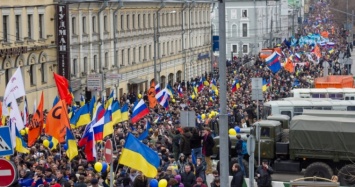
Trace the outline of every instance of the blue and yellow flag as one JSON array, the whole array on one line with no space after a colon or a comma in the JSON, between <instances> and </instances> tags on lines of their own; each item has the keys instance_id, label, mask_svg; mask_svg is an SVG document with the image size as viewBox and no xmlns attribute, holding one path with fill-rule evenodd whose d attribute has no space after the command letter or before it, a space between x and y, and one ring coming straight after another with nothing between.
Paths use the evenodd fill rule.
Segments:
<instances>
[{"instance_id":1,"label":"blue and yellow flag","mask_svg":"<svg viewBox=\"0 0 355 187\"><path fill-rule=\"evenodd\" d=\"M121 119L118 121L121 122L129 120L128 111L129 108L127 102L121 109Z\"/></svg>"},{"instance_id":2,"label":"blue and yellow flag","mask_svg":"<svg viewBox=\"0 0 355 187\"><path fill-rule=\"evenodd\" d=\"M20 153L29 153L29 151L27 147L27 143L24 141L17 128L15 128L16 134L16 146L15 150Z\"/></svg>"},{"instance_id":3,"label":"blue and yellow flag","mask_svg":"<svg viewBox=\"0 0 355 187\"><path fill-rule=\"evenodd\" d=\"M67 147L66 154L69 159L70 162L74 157L78 155L78 150L76 140L73 135L69 128L67 128L66 131L66 141Z\"/></svg>"},{"instance_id":4,"label":"blue and yellow flag","mask_svg":"<svg viewBox=\"0 0 355 187\"><path fill-rule=\"evenodd\" d=\"M112 105L112 121L114 125L120 122L121 116L121 110L120 105L118 101L114 101Z\"/></svg>"},{"instance_id":5,"label":"blue and yellow flag","mask_svg":"<svg viewBox=\"0 0 355 187\"><path fill-rule=\"evenodd\" d=\"M168 93L169 94L171 99L175 98L173 97L174 93L174 91L170 85L171 84L167 84L166 88Z\"/></svg>"},{"instance_id":6,"label":"blue and yellow flag","mask_svg":"<svg viewBox=\"0 0 355 187\"><path fill-rule=\"evenodd\" d=\"M48 141L53 143L53 148L52 146L51 150L56 149L59 142L57 139L51 136L48 136Z\"/></svg>"},{"instance_id":7,"label":"blue and yellow flag","mask_svg":"<svg viewBox=\"0 0 355 187\"><path fill-rule=\"evenodd\" d=\"M83 95L81 95L80 100L80 105L81 107L85 105L85 99Z\"/></svg>"},{"instance_id":8,"label":"blue and yellow flag","mask_svg":"<svg viewBox=\"0 0 355 187\"><path fill-rule=\"evenodd\" d=\"M70 122L71 128L75 128L89 124L91 121L89 110L89 108L88 104L86 104L78 110L70 120Z\"/></svg>"},{"instance_id":9,"label":"blue and yellow flag","mask_svg":"<svg viewBox=\"0 0 355 187\"><path fill-rule=\"evenodd\" d=\"M94 115L93 114L95 110L94 110L96 102L96 98L97 97L93 96L90 101L88 107L89 105L89 111L90 115Z\"/></svg>"},{"instance_id":10,"label":"blue and yellow flag","mask_svg":"<svg viewBox=\"0 0 355 187\"><path fill-rule=\"evenodd\" d=\"M111 106L112 103L114 98L114 92L112 91L108 99L105 104L105 108L106 110L110 107L108 106Z\"/></svg>"},{"instance_id":11,"label":"blue and yellow flag","mask_svg":"<svg viewBox=\"0 0 355 187\"><path fill-rule=\"evenodd\" d=\"M134 169L142 172L145 176L149 178L153 178L157 176L157 173L158 175L157 169L160 165L160 159L157 153L142 143L131 134L129 134L127 138L121 155L119 161L120 164L130 167ZM134 162L131 161L134 160Z\"/></svg>"}]
</instances>

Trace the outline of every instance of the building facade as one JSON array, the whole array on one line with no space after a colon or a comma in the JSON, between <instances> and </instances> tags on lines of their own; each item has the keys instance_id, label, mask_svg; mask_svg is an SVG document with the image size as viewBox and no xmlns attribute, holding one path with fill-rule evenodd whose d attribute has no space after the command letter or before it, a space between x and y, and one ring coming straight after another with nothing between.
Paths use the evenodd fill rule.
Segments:
<instances>
[{"instance_id":1,"label":"building facade","mask_svg":"<svg viewBox=\"0 0 355 187\"><path fill-rule=\"evenodd\" d=\"M57 60L56 51L54 22L55 10L55 5L53 5L53 0L39 0L35 1L21 0L15 1L2 1L0 8L0 65L0 97L3 96L6 86L9 80L18 67L21 67L29 108L32 108L34 104L38 105L42 90L44 94L44 108L50 109L54 98L57 94L57 90L53 78L53 72L57 72ZM23 99L19 99L19 104L23 105Z\"/></svg>"},{"instance_id":2,"label":"building facade","mask_svg":"<svg viewBox=\"0 0 355 187\"><path fill-rule=\"evenodd\" d=\"M211 67L210 53L211 49L211 42L210 1L196 3L182 2L166 3L158 1L131 2L105 1L101 3L89 2L83 3L67 0L69 7L70 63L72 88L74 92L75 100L79 100L80 96L85 94L88 99L94 94L108 96L113 89L119 96L129 92L139 93L148 89L151 81L155 75L163 88L169 83L173 84L177 81L183 81L210 71ZM87 86L87 80L97 74L103 74L103 91L92 89L91 81ZM153 60L157 56L156 62Z\"/></svg>"},{"instance_id":3,"label":"building facade","mask_svg":"<svg viewBox=\"0 0 355 187\"><path fill-rule=\"evenodd\" d=\"M248 54L258 54L262 48L267 48L272 47L281 42L286 38L290 37L292 33L292 17L296 20L294 27L297 28L297 15L291 14L288 13L288 0L271 1L259 0L237 0L235 1L226 1L226 37L227 41L226 45L227 55L227 59L231 59L235 56L240 56ZM215 4L212 10L212 27L213 35L218 35L219 20L218 17L218 4ZM281 9L286 5L287 9L285 15L281 14L284 10ZM292 13L296 11L292 11Z\"/></svg>"}]
</instances>

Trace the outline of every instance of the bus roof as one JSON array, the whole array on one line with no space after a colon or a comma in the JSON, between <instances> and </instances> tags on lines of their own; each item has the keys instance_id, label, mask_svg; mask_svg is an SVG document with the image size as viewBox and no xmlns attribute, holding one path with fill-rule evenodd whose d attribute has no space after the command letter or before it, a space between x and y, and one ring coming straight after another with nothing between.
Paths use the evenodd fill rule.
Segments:
<instances>
[{"instance_id":1,"label":"bus roof","mask_svg":"<svg viewBox=\"0 0 355 187\"><path fill-rule=\"evenodd\" d=\"M353 111L345 111L327 110L314 110L304 109L302 115L316 116L333 117L340 117L355 118L355 112Z\"/></svg>"}]
</instances>

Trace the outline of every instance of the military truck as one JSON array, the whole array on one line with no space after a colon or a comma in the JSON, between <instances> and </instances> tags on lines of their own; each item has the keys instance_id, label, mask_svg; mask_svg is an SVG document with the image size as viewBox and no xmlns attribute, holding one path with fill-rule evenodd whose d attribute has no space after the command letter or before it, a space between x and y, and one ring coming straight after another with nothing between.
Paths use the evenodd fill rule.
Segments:
<instances>
[{"instance_id":1,"label":"military truck","mask_svg":"<svg viewBox=\"0 0 355 187\"><path fill-rule=\"evenodd\" d=\"M332 176L337 174L341 185L355 185L355 180L353 179L355 175L355 166L352 164L355 159L355 143L354 139L355 135L354 120L350 118L323 117L313 116L302 115L298 116L294 116L290 123L289 136L289 141L285 142L281 141L282 137L281 129L281 123L277 121L265 120L260 121L261 131L261 158L269 160L271 165L276 172L299 172L305 168L305 177L311 177L316 176L330 179ZM218 144L218 137L215 137L216 145ZM232 149L232 157L236 151ZM257 148L254 155L258 156ZM235 143L231 142L233 148ZM215 151L218 151L218 147L216 147Z\"/></svg>"}]
</instances>

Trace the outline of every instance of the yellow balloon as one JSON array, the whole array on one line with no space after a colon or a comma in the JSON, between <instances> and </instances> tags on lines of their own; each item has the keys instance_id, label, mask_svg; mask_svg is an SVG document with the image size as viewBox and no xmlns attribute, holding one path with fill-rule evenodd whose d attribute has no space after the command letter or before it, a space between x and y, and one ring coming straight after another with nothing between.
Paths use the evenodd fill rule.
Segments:
<instances>
[{"instance_id":1,"label":"yellow balloon","mask_svg":"<svg viewBox=\"0 0 355 187\"><path fill-rule=\"evenodd\" d=\"M29 128L27 126L25 129L26 134L28 134Z\"/></svg>"},{"instance_id":2,"label":"yellow balloon","mask_svg":"<svg viewBox=\"0 0 355 187\"><path fill-rule=\"evenodd\" d=\"M96 162L94 166L94 167L97 172L101 172L103 167L102 163L98 162Z\"/></svg>"},{"instance_id":3,"label":"yellow balloon","mask_svg":"<svg viewBox=\"0 0 355 187\"><path fill-rule=\"evenodd\" d=\"M23 128L20 132L20 133L23 137L26 133L26 132Z\"/></svg>"},{"instance_id":4,"label":"yellow balloon","mask_svg":"<svg viewBox=\"0 0 355 187\"><path fill-rule=\"evenodd\" d=\"M138 98L141 99L142 97L142 95L140 94L138 94Z\"/></svg>"},{"instance_id":5,"label":"yellow balloon","mask_svg":"<svg viewBox=\"0 0 355 187\"><path fill-rule=\"evenodd\" d=\"M194 99L195 99L195 95L191 95L191 98Z\"/></svg>"},{"instance_id":6,"label":"yellow balloon","mask_svg":"<svg viewBox=\"0 0 355 187\"><path fill-rule=\"evenodd\" d=\"M206 80L204 83L204 86L209 86L209 84Z\"/></svg>"},{"instance_id":7,"label":"yellow balloon","mask_svg":"<svg viewBox=\"0 0 355 187\"><path fill-rule=\"evenodd\" d=\"M213 116L213 114L211 112L209 115L209 118L212 118Z\"/></svg>"},{"instance_id":8,"label":"yellow balloon","mask_svg":"<svg viewBox=\"0 0 355 187\"><path fill-rule=\"evenodd\" d=\"M230 130L229 128L229 135L237 135L237 131L236 133L235 129L231 128Z\"/></svg>"},{"instance_id":9,"label":"yellow balloon","mask_svg":"<svg viewBox=\"0 0 355 187\"><path fill-rule=\"evenodd\" d=\"M215 93L218 97L218 92L219 94L218 90L215 90Z\"/></svg>"},{"instance_id":10,"label":"yellow balloon","mask_svg":"<svg viewBox=\"0 0 355 187\"><path fill-rule=\"evenodd\" d=\"M214 111L211 112L212 116L216 116L216 112Z\"/></svg>"},{"instance_id":11,"label":"yellow balloon","mask_svg":"<svg viewBox=\"0 0 355 187\"><path fill-rule=\"evenodd\" d=\"M158 184L158 187L167 187L168 182L167 181L166 179L161 179Z\"/></svg>"},{"instance_id":12,"label":"yellow balloon","mask_svg":"<svg viewBox=\"0 0 355 187\"><path fill-rule=\"evenodd\" d=\"M43 146L47 147L48 149L50 142L48 140L44 140L43 142Z\"/></svg>"},{"instance_id":13,"label":"yellow balloon","mask_svg":"<svg viewBox=\"0 0 355 187\"><path fill-rule=\"evenodd\" d=\"M172 102L175 103L175 99L172 99Z\"/></svg>"},{"instance_id":14,"label":"yellow balloon","mask_svg":"<svg viewBox=\"0 0 355 187\"><path fill-rule=\"evenodd\" d=\"M204 115L203 113L201 116L201 120L202 118L204 120L206 117L205 113Z\"/></svg>"}]
</instances>

